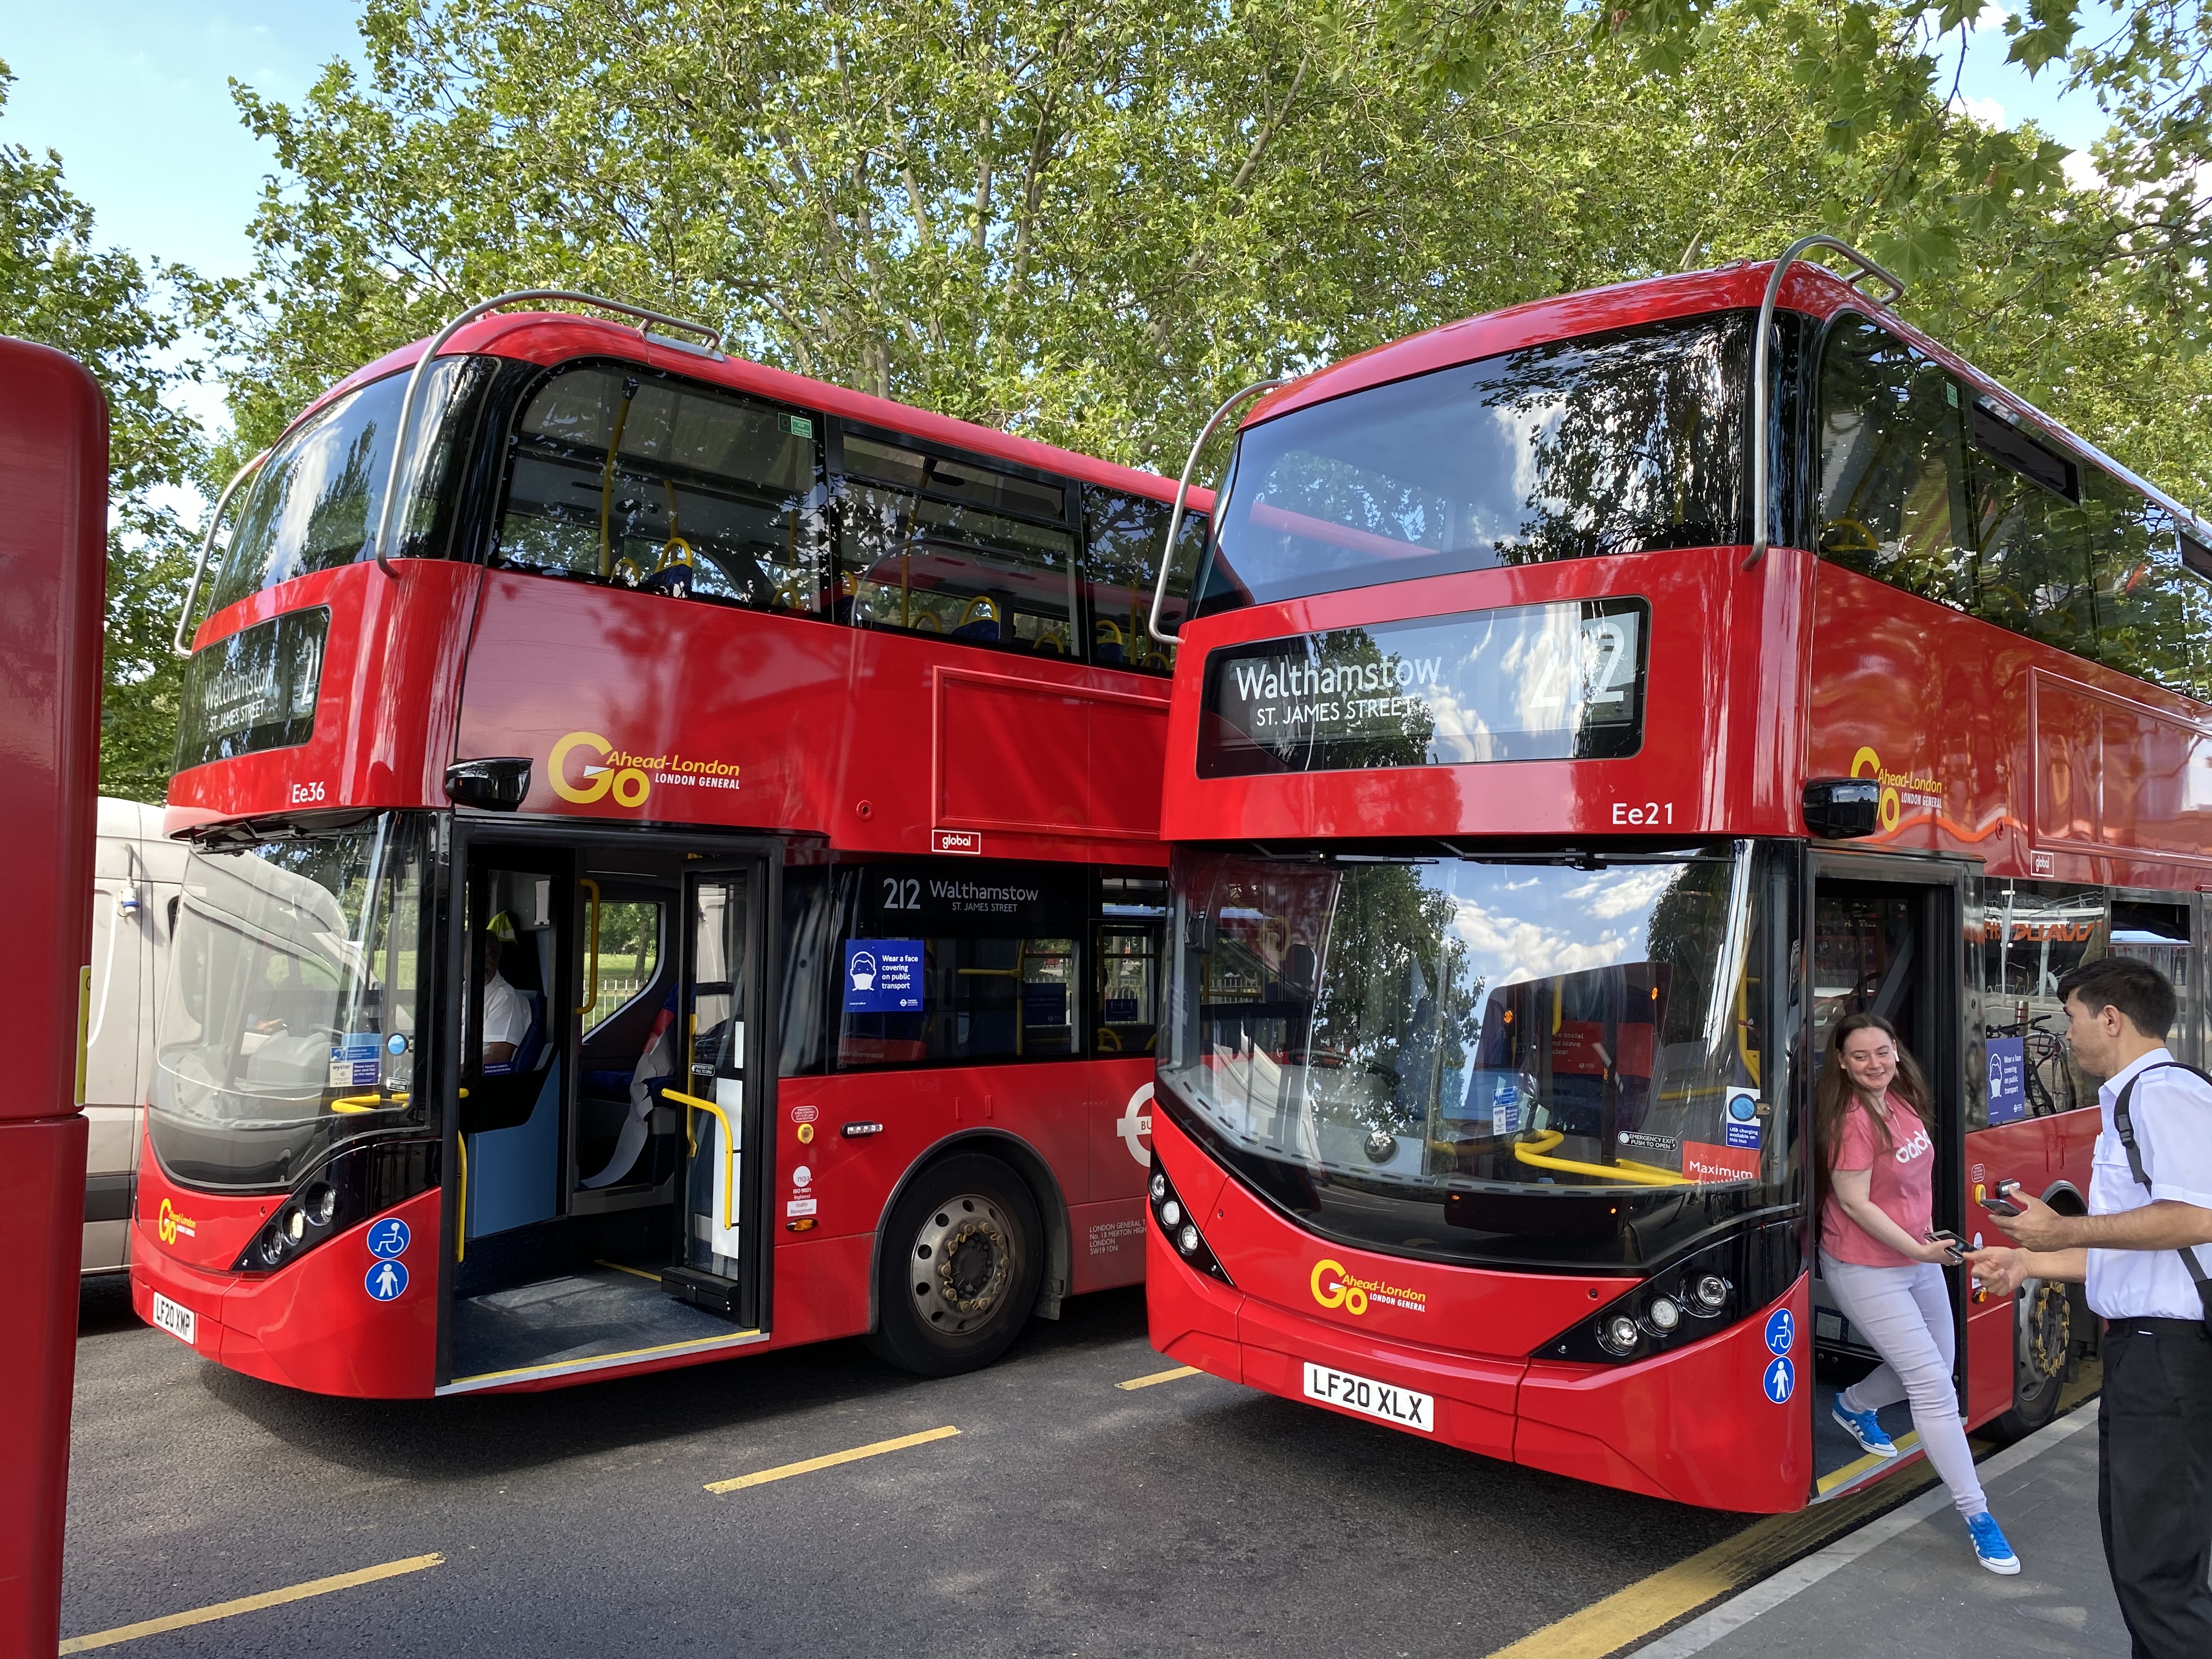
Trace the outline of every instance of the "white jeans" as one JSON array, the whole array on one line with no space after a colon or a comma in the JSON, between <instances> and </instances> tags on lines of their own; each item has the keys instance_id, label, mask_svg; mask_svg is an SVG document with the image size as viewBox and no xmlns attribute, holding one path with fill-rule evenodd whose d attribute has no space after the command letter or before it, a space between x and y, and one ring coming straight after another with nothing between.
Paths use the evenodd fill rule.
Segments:
<instances>
[{"instance_id":1,"label":"white jeans","mask_svg":"<svg viewBox=\"0 0 2212 1659\"><path fill-rule=\"evenodd\" d=\"M1842 1311L1886 1363L1838 1397L1846 1411L1863 1412L1910 1400L1914 1425L1930 1463L1948 1488L1960 1515L1969 1517L1988 1510L1960 1419L1953 1380L1954 1329L1951 1296L1941 1267L1929 1262L1893 1267L1866 1266L1838 1261L1822 1255L1822 1279Z\"/></svg>"}]
</instances>

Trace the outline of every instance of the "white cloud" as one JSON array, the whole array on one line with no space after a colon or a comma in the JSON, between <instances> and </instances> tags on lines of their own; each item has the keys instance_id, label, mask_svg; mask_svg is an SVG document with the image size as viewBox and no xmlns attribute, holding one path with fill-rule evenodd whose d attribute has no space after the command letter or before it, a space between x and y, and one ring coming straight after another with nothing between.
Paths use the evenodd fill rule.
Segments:
<instances>
[{"instance_id":1,"label":"white cloud","mask_svg":"<svg viewBox=\"0 0 2212 1659\"><path fill-rule=\"evenodd\" d=\"M2069 151L2062 163L2062 172L2068 184L2076 189L2094 191L2106 187L2106 180L2096 166L2091 154L2083 150Z\"/></svg>"},{"instance_id":2,"label":"white cloud","mask_svg":"<svg viewBox=\"0 0 2212 1659\"><path fill-rule=\"evenodd\" d=\"M1628 960L1636 951L1632 936L1607 931L1590 939L1576 939L1563 932L1517 918L1498 915L1472 902L1462 902L1453 927L1474 954L1476 968L1494 988L1518 982L1607 966Z\"/></svg>"},{"instance_id":3,"label":"white cloud","mask_svg":"<svg viewBox=\"0 0 2212 1659\"><path fill-rule=\"evenodd\" d=\"M1974 33L2001 31L2012 15L2001 7L1994 4L1986 4L1972 21L1972 29Z\"/></svg>"},{"instance_id":4,"label":"white cloud","mask_svg":"<svg viewBox=\"0 0 2212 1659\"><path fill-rule=\"evenodd\" d=\"M2008 125L2006 112L1999 100L1989 98L1978 98L1966 94L1957 94L1949 100L1949 109L1984 125L2000 131Z\"/></svg>"}]
</instances>

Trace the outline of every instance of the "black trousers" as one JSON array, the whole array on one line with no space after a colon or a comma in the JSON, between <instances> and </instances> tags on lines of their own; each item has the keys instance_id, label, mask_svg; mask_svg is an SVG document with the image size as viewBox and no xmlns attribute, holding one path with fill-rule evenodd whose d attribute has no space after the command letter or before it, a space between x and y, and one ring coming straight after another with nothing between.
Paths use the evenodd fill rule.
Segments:
<instances>
[{"instance_id":1,"label":"black trousers","mask_svg":"<svg viewBox=\"0 0 2212 1659\"><path fill-rule=\"evenodd\" d=\"M2107 1563L2122 1615L2131 1634L2133 1659L2207 1659L2212 1650L2212 1339L2199 1322L2112 1320L2103 1342L2104 1377L2100 1416L2100 1517Z\"/></svg>"}]
</instances>

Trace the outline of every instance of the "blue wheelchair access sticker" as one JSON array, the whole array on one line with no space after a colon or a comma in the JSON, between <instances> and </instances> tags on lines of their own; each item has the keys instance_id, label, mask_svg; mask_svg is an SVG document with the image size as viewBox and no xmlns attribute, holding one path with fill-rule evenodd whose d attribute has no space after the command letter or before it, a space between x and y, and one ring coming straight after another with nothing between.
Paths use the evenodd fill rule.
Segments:
<instances>
[{"instance_id":1,"label":"blue wheelchair access sticker","mask_svg":"<svg viewBox=\"0 0 2212 1659\"><path fill-rule=\"evenodd\" d=\"M380 1302L389 1302L398 1297L405 1290L408 1281L408 1273L404 1265L396 1261L384 1260L378 1262L369 1269L365 1279L365 1288L371 1297Z\"/></svg>"},{"instance_id":2,"label":"blue wheelchair access sticker","mask_svg":"<svg viewBox=\"0 0 2212 1659\"><path fill-rule=\"evenodd\" d=\"M1766 1343L1771 1352L1777 1355L1786 1355L1794 1346L1795 1330L1794 1316L1790 1310L1784 1308L1776 1310L1766 1324L1765 1334Z\"/></svg>"},{"instance_id":3,"label":"blue wheelchair access sticker","mask_svg":"<svg viewBox=\"0 0 2212 1659\"><path fill-rule=\"evenodd\" d=\"M1777 1357L1764 1372L1762 1386L1766 1396L1772 1403L1787 1403L1794 1390L1794 1365L1787 1357Z\"/></svg>"},{"instance_id":4,"label":"blue wheelchair access sticker","mask_svg":"<svg viewBox=\"0 0 2212 1659\"><path fill-rule=\"evenodd\" d=\"M367 1235L367 1244L373 1255L381 1258L396 1258L404 1253L410 1241L410 1229L404 1221L395 1218L390 1218L373 1224Z\"/></svg>"}]
</instances>

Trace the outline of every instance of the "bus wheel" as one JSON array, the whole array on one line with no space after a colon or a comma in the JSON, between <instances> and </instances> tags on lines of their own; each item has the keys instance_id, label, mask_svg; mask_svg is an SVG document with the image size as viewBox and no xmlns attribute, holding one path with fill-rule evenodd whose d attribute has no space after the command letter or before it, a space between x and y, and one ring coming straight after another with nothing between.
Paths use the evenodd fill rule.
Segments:
<instances>
[{"instance_id":1,"label":"bus wheel","mask_svg":"<svg viewBox=\"0 0 2212 1659\"><path fill-rule=\"evenodd\" d=\"M1042 1228L1037 1208L1026 1186L1006 1165L990 1157L972 1154L951 1157L923 1171L895 1207L888 1223L878 1285L879 1322L868 1344L880 1358L922 1376L950 1376L980 1368L998 1358L1020 1331L1036 1302L1042 1273Z\"/></svg>"},{"instance_id":2,"label":"bus wheel","mask_svg":"<svg viewBox=\"0 0 2212 1659\"><path fill-rule=\"evenodd\" d=\"M2044 1426L2055 1416L2065 1379L2070 1369L2069 1357L2078 1322L2072 1287L2059 1281L2032 1279L2025 1281L2015 1302L2014 1407L1994 1425L1997 1435L2007 1442L2020 1439Z\"/></svg>"}]
</instances>

